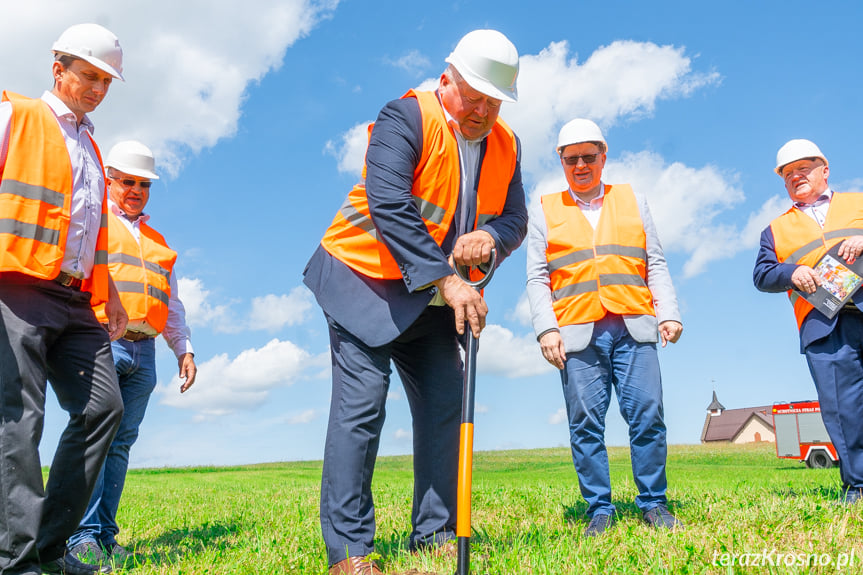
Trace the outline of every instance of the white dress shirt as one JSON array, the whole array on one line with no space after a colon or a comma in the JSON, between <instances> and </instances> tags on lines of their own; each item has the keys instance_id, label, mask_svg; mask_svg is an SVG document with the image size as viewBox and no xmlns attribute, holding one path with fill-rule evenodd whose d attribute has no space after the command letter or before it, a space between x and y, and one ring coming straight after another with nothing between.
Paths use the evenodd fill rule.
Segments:
<instances>
[{"instance_id":1,"label":"white dress shirt","mask_svg":"<svg viewBox=\"0 0 863 575\"><path fill-rule=\"evenodd\" d=\"M822 229L829 209L830 201L832 197L832 191L829 187L815 202L808 204L797 202L794 205L804 213L814 219Z\"/></svg>"},{"instance_id":2,"label":"white dress shirt","mask_svg":"<svg viewBox=\"0 0 863 575\"><path fill-rule=\"evenodd\" d=\"M593 229L595 230L598 224L601 213L604 197L604 184L600 181L599 191L599 195L588 202L586 202L579 198L577 194L571 190L569 190L571 196L574 200Z\"/></svg>"}]
</instances>

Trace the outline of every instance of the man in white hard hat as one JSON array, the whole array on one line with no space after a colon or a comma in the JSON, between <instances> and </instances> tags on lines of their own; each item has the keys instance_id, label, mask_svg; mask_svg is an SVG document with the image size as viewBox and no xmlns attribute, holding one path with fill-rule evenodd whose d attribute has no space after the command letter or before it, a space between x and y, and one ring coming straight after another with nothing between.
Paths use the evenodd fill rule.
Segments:
<instances>
[{"instance_id":1,"label":"man in white hard hat","mask_svg":"<svg viewBox=\"0 0 863 575\"><path fill-rule=\"evenodd\" d=\"M666 427L664 422L661 380L656 343L677 342L683 330L674 287L646 200L627 184L608 185L601 180L608 147L600 128L588 119L575 119L564 125L559 134L557 149L569 189L543 196L531 212L527 245L527 287L533 324L545 360L559 369L568 416L572 455L590 521L584 535L598 536L614 524L616 511L612 498L608 461L604 436L606 415L613 390L629 430L633 474L638 494L635 501L647 523L657 529L673 529L681 524L668 510L666 492Z\"/></svg>"},{"instance_id":2,"label":"man in white hard hat","mask_svg":"<svg viewBox=\"0 0 863 575\"><path fill-rule=\"evenodd\" d=\"M127 318L107 268L106 189L101 158L92 136L93 126L87 114L98 108L114 78L122 78L122 51L115 35L97 24L79 24L64 31L54 45L53 88L35 100L4 91L0 109L0 390L0 573L30 574L47 573L89 574L101 570L65 555L66 541L79 523L122 414L122 401L113 364L110 341L124 334ZM58 445L44 492L38 448L43 425L47 378L70 419ZM105 303L107 328L98 322L90 304Z\"/></svg>"},{"instance_id":3,"label":"man in white hard hat","mask_svg":"<svg viewBox=\"0 0 863 575\"><path fill-rule=\"evenodd\" d=\"M181 394L193 385L197 371L183 304L179 298L174 265L178 254L168 246L163 236L152 228L144 211L148 203L152 182L157 179L154 156L149 148L137 141L122 141L111 149L105 161L109 185L108 246L108 265L129 318L127 329L122 338L112 342L112 350L124 406L124 413L83 520L68 542L69 552L88 564L122 564L131 554L115 540L119 530L116 517L128 466L130 448L135 442L151 394L157 384L155 339L160 332L178 360L179 377L185 380L180 387ZM96 308L97 319L106 321L103 305Z\"/></svg>"},{"instance_id":4,"label":"man in white hard hat","mask_svg":"<svg viewBox=\"0 0 863 575\"><path fill-rule=\"evenodd\" d=\"M863 194L833 191L828 184L829 165L826 157L814 142L803 139L793 139L778 150L775 171L783 180L788 194L794 203L788 211L775 219L762 233L753 276L756 288L766 292L787 292L792 304L800 336L800 350L805 356L816 387L824 424L839 457L840 475L843 484L840 496L842 503L854 504L863 498L863 363L863 293L859 289L831 319L799 294L813 294L822 281L814 269L830 249L838 245L838 257L851 265L863 254Z\"/></svg>"},{"instance_id":5,"label":"man in white hard hat","mask_svg":"<svg viewBox=\"0 0 863 575\"><path fill-rule=\"evenodd\" d=\"M375 518L371 487L393 361L404 386L413 417L414 487L410 549L416 550L442 546L455 538L458 449L463 370L459 347L466 320L477 337L484 327L488 307L480 294L454 274L450 262L471 267L488 262L494 248L499 263L520 245L526 231L527 216L521 179L519 139L499 117L502 102L516 101L517 50L501 32L480 29L466 35L456 46L434 92L409 91L403 98L387 103L371 129L362 182L352 189L305 269L305 283L314 293L328 321L333 363L333 388L323 470L320 517L331 574L373 574L381 572L368 557L374 550Z\"/></svg>"}]
</instances>

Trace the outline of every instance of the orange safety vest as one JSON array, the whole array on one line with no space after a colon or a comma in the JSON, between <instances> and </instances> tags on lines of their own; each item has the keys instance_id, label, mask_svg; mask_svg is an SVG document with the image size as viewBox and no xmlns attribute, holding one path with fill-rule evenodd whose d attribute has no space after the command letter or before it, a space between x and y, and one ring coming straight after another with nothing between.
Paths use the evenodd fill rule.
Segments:
<instances>
[{"instance_id":1,"label":"orange safety vest","mask_svg":"<svg viewBox=\"0 0 863 575\"><path fill-rule=\"evenodd\" d=\"M54 279L59 275L64 255L70 219L73 176L68 150L54 114L48 105L39 99L30 99L4 90L2 100L12 102L12 112L5 168L0 176L0 272L8 271L21 273L42 279ZM103 192L101 222L96 244L95 265L89 277L84 280L81 290L90 292L92 305L108 300L107 241L107 187ZM90 137L101 166L102 161L98 146Z\"/></svg>"},{"instance_id":2,"label":"orange safety vest","mask_svg":"<svg viewBox=\"0 0 863 575\"><path fill-rule=\"evenodd\" d=\"M568 191L542 196L541 201L547 226L547 240L546 257L548 264L554 311L560 326L588 323L601 319L607 312L630 315L655 315L652 295L646 283L647 273L646 237L636 198L630 185L605 185L602 209L596 229L592 227Z\"/></svg>"},{"instance_id":3,"label":"orange safety vest","mask_svg":"<svg viewBox=\"0 0 863 575\"><path fill-rule=\"evenodd\" d=\"M795 206L771 222L770 227L773 234L776 254L778 262L814 267L824 254L835 245L849 237L856 235L863 235L863 193L839 193L833 192L823 228L812 218ZM792 305L799 329L807 315L815 308L792 289L787 292Z\"/></svg>"},{"instance_id":4,"label":"orange safety vest","mask_svg":"<svg viewBox=\"0 0 863 575\"><path fill-rule=\"evenodd\" d=\"M130 321L140 321L144 320L158 332L162 332L166 324L171 293L170 277L178 254L168 247L164 237L144 222L139 224L140 236L140 244L126 226L120 221L118 216L111 212L108 217L109 244L108 267ZM108 321L104 311L104 304L94 308L98 319L104 324Z\"/></svg>"},{"instance_id":5,"label":"orange safety vest","mask_svg":"<svg viewBox=\"0 0 863 575\"><path fill-rule=\"evenodd\" d=\"M409 91L403 98L412 97L417 99L422 115L423 145L421 157L414 171L412 193L418 210L430 234L438 245L442 244L450 228L458 202L461 182L458 146L455 135L447 124L443 109L435 93ZM364 180L353 188L320 243L332 255L356 271L370 277L380 279L402 279L400 269L376 230L371 218ZM512 130L499 118L486 139L487 144L477 187L477 214L474 224L480 226L500 215L504 208L508 188L516 167L517 157L516 139Z\"/></svg>"}]
</instances>

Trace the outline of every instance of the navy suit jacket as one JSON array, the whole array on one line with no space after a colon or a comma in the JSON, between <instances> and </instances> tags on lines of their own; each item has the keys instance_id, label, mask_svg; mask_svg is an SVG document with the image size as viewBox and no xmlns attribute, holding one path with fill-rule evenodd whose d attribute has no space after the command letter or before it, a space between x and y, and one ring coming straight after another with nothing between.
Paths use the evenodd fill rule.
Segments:
<instances>
[{"instance_id":1,"label":"navy suit jacket","mask_svg":"<svg viewBox=\"0 0 863 575\"><path fill-rule=\"evenodd\" d=\"M429 234L411 194L414 172L422 153L422 120L419 105L415 97L390 101L381 111L374 125L366 155L367 174L366 188L372 220L382 240L399 266L403 277L396 280L379 280L360 274L331 255L320 245L304 270L304 282L314 294L324 313L369 346L375 347L391 342L410 326L428 305L435 293L435 287L421 289L436 280L451 274L452 270L447 260L455 241L455 224L440 246ZM518 161L507 191L506 201L501 215L478 228L489 232L495 240L498 264L522 244L527 229L527 214L521 176L519 143ZM484 161L485 146L483 142L479 165ZM458 221L461 208L459 204L453 221Z\"/></svg>"},{"instance_id":2,"label":"navy suit jacket","mask_svg":"<svg viewBox=\"0 0 863 575\"><path fill-rule=\"evenodd\" d=\"M798 264L780 263L776 255L775 242L771 227L768 226L761 234L759 250L754 268L753 277L755 285L760 291L769 292L783 292L794 288L791 277ZM804 320L800 330L801 353L813 342L825 337L831 333L835 327L838 320L839 314L830 319L814 308ZM863 290L858 290L851 299L859 308L863 309Z\"/></svg>"}]
</instances>

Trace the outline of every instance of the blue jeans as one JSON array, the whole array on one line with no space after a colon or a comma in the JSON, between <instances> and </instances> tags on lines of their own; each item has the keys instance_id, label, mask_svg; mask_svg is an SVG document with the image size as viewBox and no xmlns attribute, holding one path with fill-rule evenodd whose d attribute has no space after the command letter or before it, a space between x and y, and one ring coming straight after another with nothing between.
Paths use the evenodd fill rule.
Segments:
<instances>
[{"instance_id":1,"label":"blue jeans","mask_svg":"<svg viewBox=\"0 0 863 575\"><path fill-rule=\"evenodd\" d=\"M639 492L635 502L643 512L666 503L666 429L663 417L661 378L655 343L639 343L630 336L621 317L613 314L608 314L595 324L591 342L585 350L568 354L561 376L569 423L572 455L582 494L588 504L587 514L591 517L597 513L614 514L615 508L611 501L611 489L608 459L604 437L606 415L610 402L612 385L617 397L621 414L629 427L632 468L635 482Z\"/></svg>"},{"instance_id":2,"label":"blue jeans","mask_svg":"<svg viewBox=\"0 0 863 575\"><path fill-rule=\"evenodd\" d=\"M123 489L128 466L130 449L137 439L139 427L144 417L148 402L157 381L155 366L155 339L134 342L121 339L111 343L113 357L125 411L100 473L85 514L74 534L68 539L69 548L86 541L93 541L109 547L116 543L115 537L119 531L116 516Z\"/></svg>"}]
</instances>

